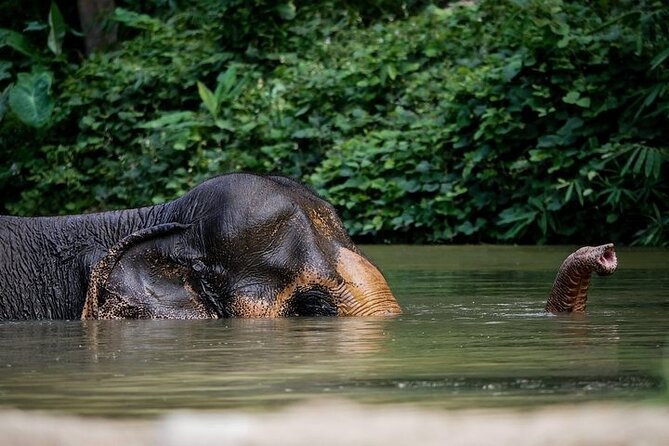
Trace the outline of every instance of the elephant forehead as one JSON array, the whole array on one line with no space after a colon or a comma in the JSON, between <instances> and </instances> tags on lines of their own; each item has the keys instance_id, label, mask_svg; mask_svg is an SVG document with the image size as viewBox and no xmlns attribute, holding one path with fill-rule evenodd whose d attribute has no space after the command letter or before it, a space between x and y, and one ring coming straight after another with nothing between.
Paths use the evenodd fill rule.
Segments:
<instances>
[{"instance_id":1,"label":"elephant forehead","mask_svg":"<svg viewBox=\"0 0 669 446\"><path fill-rule=\"evenodd\" d=\"M244 213L230 212L219 214L216 223L207 228L205 223L203 229L211 242L224 242L242 246L251 246L255 249L267 249L271 250L281 245L288 244L283 248L293 249L298 246L302 247L303 254L318 248L322 251L330 251L330 246L334 245L354 248L341 223L334 212L325 206L299 206L295 203L285 202L277 205L273 205L272 209L265 207L262 211L257 208L248 210Z\"/></svg>"},{"instance_id":2,"label":"elephant forehead","mask_svg":"<svg viewBox=\"0 0 669 446\"><path fill-rule=\"evenodd\" d=\"M349 239L341 223L335 213L326 206L311 208L306 214L314 229L319 233L329 239Z\"/></svg>"},{"instance_id":3,"label":"elephant forehead","mask_svg":"<svg viewBox=\"0 0 669 446\"><path fill-rule=\"evenodd\" d=\"M253 206L245 207L237 206L217 209L199 222L199 232L208 248L223 247L230 245L242 245L264 243L269 239L278 237L284 229L284 225L290 220L294 212L293 207L273 205L271 209L267 206Z\"/></svg>"}]
</instances>

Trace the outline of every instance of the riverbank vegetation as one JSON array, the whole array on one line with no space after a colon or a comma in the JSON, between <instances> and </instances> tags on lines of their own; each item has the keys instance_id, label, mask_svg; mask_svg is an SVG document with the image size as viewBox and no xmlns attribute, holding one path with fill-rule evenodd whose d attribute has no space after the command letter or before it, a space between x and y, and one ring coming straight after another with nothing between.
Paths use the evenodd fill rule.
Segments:
<instances>
[{"instance_id":1,"label":"riverbank vegetation","mask_svg":"<svg viewBox=\"0 0 669 446\"><path fill-rule=\"evenodd\" d=\"M361 241L429 243L596 243L609 241L645 245L669 245L669 6L663 1L602 0L591 2L559 0L521 0L460 2L307 0L303 1L238 0L186 2L157 0L120 2L107 24L119 27L115 45L85 57L75 12L52 6L27 8L35 17L4 17L0 34L0 211L21 215L58 214L102 210L157 203L179 196L203 179L228 171L271 172L294 176L311 185L336 206L351 233Z\"/></svg>"}]
</instances>

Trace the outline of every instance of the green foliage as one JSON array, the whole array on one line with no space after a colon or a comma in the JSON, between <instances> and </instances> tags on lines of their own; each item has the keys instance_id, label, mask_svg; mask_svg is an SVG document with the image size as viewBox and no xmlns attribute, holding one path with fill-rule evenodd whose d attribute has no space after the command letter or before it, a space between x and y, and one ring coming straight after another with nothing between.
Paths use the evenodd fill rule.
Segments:
<instances>
[{"instance_id":1,"label":"green foliage","mask_svg":"<svg viewBox=\"0 0 669 446\"><path fill-rule=\"evenodd\" d=\"M55 102L51 96L51 89L53 82L53 73L49 70L48 65L58 65L62 63L62 47L66 32L71 31L66 24L56 3L52 1L47 19L48 24L44 25L39 22L30 22L25 31L42 31L48 28L48 34L46 46L51 53L51 57L46 55L31 43L29 38L25 35L9 29L0 29L0 48L5 46L27 58L31 73L20 72L21 62L26 62L19 59L12 62L0 60L0 82L13 79L12 72L16 71L16 83L4 86L4 91L8 98L9 108L22 123L29 126L39 128L47 126L50 122ZM5 117L7 109L0 104L0 122Z\"/></svg>"},{"instance_id":2,"label":"green foliage","mask_svg":"<svg viewBox=\"0 0 669 446\"><path fill-rule=\"evenodd\" d=\"M20 33L7 29L0 29L0 48L4 47L8 47L24 55L32 58L36 57L37 53L28 40Z\"/></svg>"},{"instance_id":3,"label":"green foliage","mask_svg":"<svg viewBox=\"0 0 669 446\"><path fill-rule=\"evenodd\" d=\"M661 216L667 216L667 175L666 120L669 103L664 90L668 73L653 73L668 42L654 34L637 32L638 19L648 28L666 26L667 9L655 3L656 11L610 11L625 16L608 22L589 7L570 3L530 1L514 4L486 2L467 7L428 10L424 14L378 31L373 28L350 40L352 46L385 39L387 52L375 52L361 72L373 74L373 68L403 63L402 75L384 79L383 72L358 84L391 83L383 88L391 103L374 103L383 137L366 125L366 139L355 138L334 146L311 179L341 208L354 233L380 239L549 242L609 240L654 244L668 243ZM407 40L401 36L409 29L425 29L425 40ZM376 190L359 196L371 181ZM402 133L388 133L389 123ZM361 223L355 221L356 213L366 216Z\"/></svg>"},{"instance_id":4,"label":"green foliage","mask_svg":"<svg viewBox=\"0 0 669 446\"><path fill-rule=\"evenodd\" d=\"M21 121L28 125L35 127L42 127L47 124L53 110L54 104L53 100L49 95L52 82L52 77L50 73L45 71L33 74L19 73L17 82L9 92L9 104L12 110Z\"/></svg>"},{"instance_id":5,"label":"green foliage","mask_svg":"<svg viewBox=\"0 0 669 446\"><path fill-rule=\"evenodd\" d=\"M67 28L62 15L56 3L52 1L48 17L49 31L47 46L52 53L57 56L61 54L63 42Z\"/></svg>"},{"instance_id":6,"label":"green foliage","mask_svg":"<svg viewBox=\"0 0 669 446\"><path fill-rule=\"evenodd\" d=\"M229 104L236 100L239 95L241 89L244 85L245 81L238 81L236 67L235 65L231 65L228 69L217 77L217 86L214 93L210 91L202 82L197 81L198 92L203 104L210 113L216 123L219 115L219 111L224 105Z\"/></svg>"},{"instance_id":7,"label":"green foliage","mask_svg":"<svg viewBox=\"0 0 669 446\"><path fill-rule=\"evenodd\" d=\"M669 7L659 1L613 0L587 3L557 0L479 1L439 7L421 2L379 0L374 2L231 0L219 2L153 2L140 11L130 1L113 15L127 39L107 54L96 54L78 65L52 65L56 103L46 128L28 137L24 124L7 114L0 126L0 150L11 161L0 166L6 210L19 214L64 213L142 205L174 198L208 176L235 170L282 173L304 179L335 204L352 235L367 241L583 243L616 242L655 245L669 244L669 174ZM19 56L0 64L0 92L31 61L45 57L20 33L5 30L0 42ZM54 15L48 32L61 36Z\"/></svg>"}]
</instances>

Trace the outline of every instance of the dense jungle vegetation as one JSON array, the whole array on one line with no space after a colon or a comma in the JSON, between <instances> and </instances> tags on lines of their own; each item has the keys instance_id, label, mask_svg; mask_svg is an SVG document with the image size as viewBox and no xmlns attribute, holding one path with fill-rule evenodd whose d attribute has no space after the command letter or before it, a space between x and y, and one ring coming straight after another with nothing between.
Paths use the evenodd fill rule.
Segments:
<instances>
[{"instance_id":1,"label":"dense jungle vegetation","mask_svg":"<svg viewBox=\"0 0 669 446\"><path fill-rule=\"evenodd\" d=\"M103 24L119 30L115 44L86 56L76 9L63 2L5 0L0 8L0 212L21 215L77 213L159 203L180 195L205 178L229 171L275 172L301 178L333 203L357 240L380 242L617 243L665 246L669 244L669 6L666 1L622 0L485 0L464 2L315 0L121 1Z\"/></svg>"}]
</instances>

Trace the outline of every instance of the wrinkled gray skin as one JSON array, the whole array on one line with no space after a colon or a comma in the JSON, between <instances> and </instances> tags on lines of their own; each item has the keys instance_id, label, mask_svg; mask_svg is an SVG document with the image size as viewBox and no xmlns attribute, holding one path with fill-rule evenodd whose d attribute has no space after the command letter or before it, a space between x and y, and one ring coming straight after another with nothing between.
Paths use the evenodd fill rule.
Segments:
<instances>
[{"instance_id":1,"label":"wrinkled gray skin","mask_svg":"<svg viewBox=\"0 0 669 446\"><path fill-rule=\"evenodd\" d=\"M74 216L26 218L0 216L0 319L68 319L264 317L330 315L350 316L399 314L401 310L379 270L363 256L349 238L331 206L299 183L283 177L267 177L248 174L229 174L205 182L173 202L144 208Z\"/></svg>"},{"instance_id":2,"label":"wrinkled gray skin","mask_svg":"<svg viewBox=\"0 0 669 446\"><path fill-rule=\"evenodd\" d=\"M545 310L554 314L576 312L585 312L587 304L587 294L593 272L601 276L606 276L614 273L618 265L617 257L612 243L595 247L587 246L578 249L566 258L559 269L546 305Z\"/></svg>"}]
</instances>

